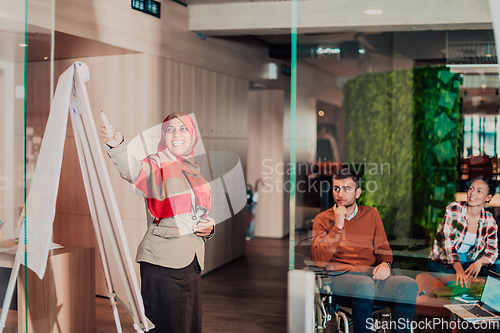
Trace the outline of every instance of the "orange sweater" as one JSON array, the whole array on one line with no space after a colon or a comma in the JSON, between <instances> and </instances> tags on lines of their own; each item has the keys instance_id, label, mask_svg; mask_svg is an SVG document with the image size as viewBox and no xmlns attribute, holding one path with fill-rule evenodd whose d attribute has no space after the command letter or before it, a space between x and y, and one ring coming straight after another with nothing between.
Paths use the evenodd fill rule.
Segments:
<instances>
[{"instance_id":1,"label":"orange sweater","mask_svg":"<svg viewBox=\"0 0 500 333\"><path fill-rule=\"evenodd\" d=\"M335 220L333 208L328 209L315 217L313 227L313 237L311 247L311 256L316 266L320 267L324 267L328 265L327 269L339 271L348 271L352 270L361 271L365 271L386 261L392 263L393 257L379 213L375 208L364 206L358 206L358 211L355 217L350 220L345 220L344 227L342 230L335 226Z\"/></svg>"}]
</instances>

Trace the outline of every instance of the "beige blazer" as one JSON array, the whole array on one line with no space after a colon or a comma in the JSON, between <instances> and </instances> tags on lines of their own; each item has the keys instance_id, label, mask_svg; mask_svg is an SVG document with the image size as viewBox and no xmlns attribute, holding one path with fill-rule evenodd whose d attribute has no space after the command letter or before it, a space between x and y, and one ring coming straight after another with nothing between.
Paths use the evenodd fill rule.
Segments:
<instances>
[{"instance_id":1,"label":"beige blazer","mask_svg":"<svg viewBox=\"0 0 500 333\"><path fill-rule=\"evenodd\" d=\"M188 266L196 256L202 270L204 269L204 255L205 249L204 244L206 239L213 237L214 232L207 237L199 237L194 234L193 227L205 214L208 209L202 206L196 207L196 210L188 214L177 215L166 219L162 219L158 225L153 222L153 218L147 207L147 198L144 199L146 209L147 221L147 231L138 247L136 258L136 262L147 262L153 264L171 268L182 268ZM112 149L105 145L107 152L122 178L133 184L137 178L141 170L141 163L134 158L130 153L129 155L124 141L120 146ZM190 191L193 202L195 202L194 192Z\"/></svg>"}]
</instances>

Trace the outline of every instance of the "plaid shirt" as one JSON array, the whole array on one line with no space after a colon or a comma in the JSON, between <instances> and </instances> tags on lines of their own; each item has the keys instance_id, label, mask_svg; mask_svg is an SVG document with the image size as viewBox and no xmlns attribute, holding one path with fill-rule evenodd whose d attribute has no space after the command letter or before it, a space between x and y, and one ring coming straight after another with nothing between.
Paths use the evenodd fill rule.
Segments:
<instances>
[{"instance_id":1,"label":"plaid shirt","mask_svg":"<svg viewBox=\"0 0 500 333\"><path fill-rule=\"evenodd\" d=\"M430 259L442 262L446 264L452 264L460 261L458 252L457 251L461 246L467 232L468 221L467 220L467 202L453 202L447 206L445 216L437 231L433 248L429 257ZM466 256L469 261L475 261L480 258L484 257L488 260L490 264L494 263L498 255L497 230L497 225L493 215L482 208L481 215L478 224L477 235L475 243Z\"/></svg>"}]
</instances>

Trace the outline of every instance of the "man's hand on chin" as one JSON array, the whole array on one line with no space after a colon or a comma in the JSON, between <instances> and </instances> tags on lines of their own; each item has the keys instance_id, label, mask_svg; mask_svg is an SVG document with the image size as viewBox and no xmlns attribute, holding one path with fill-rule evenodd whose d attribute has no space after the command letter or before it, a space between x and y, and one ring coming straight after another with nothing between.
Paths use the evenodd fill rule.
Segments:
<instances>
[{"instance_id":1,"label":"man's hand on chin","mask_svg":"<svg viewBox=\"0 0 500 333\"><path fill-rule=\"evenodd\" d=\"M337 206L337 207L334 212L335 221L335 225L340 229L343 229L346 216L347 216L347 211L346 207L342 206Z\"/></svg>"},{"instance_id":2,"label":"man's hand on chin","mask_svg":"<svg viewBox=\"0 0 500 333\"><path fill-rule=\"evenodd\" d=\"M383 280L387 279L390 275L390 268L388 263L384 262L375 267L373 271L373 279L376 280Z\"/></svg>"}]
</instances>

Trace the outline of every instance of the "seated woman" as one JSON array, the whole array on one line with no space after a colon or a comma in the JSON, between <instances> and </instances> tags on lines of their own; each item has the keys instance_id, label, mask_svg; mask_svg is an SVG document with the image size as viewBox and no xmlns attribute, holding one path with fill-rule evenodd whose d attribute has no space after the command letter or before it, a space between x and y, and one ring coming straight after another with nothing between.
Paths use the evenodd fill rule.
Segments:
<instances>
[{"instance_id":1,"label":"seated woman","mask_svg":"<svg viewBox=\"0 0 500 333\"><path fill-rule=\"evenodd\" d=\"M428 270L437 277L442 278L454 274L456 284L468 288L472 279L478 276L487 276L488 266L493 265L498 255L497 224L492 214L484 209L485 204L489 202L495 193L495 187L489 180L475 179L468 189L466 202L453 202L447 206L445 216L437 231L435 241L428 262Z\"/></svg>"}]
</instances>

